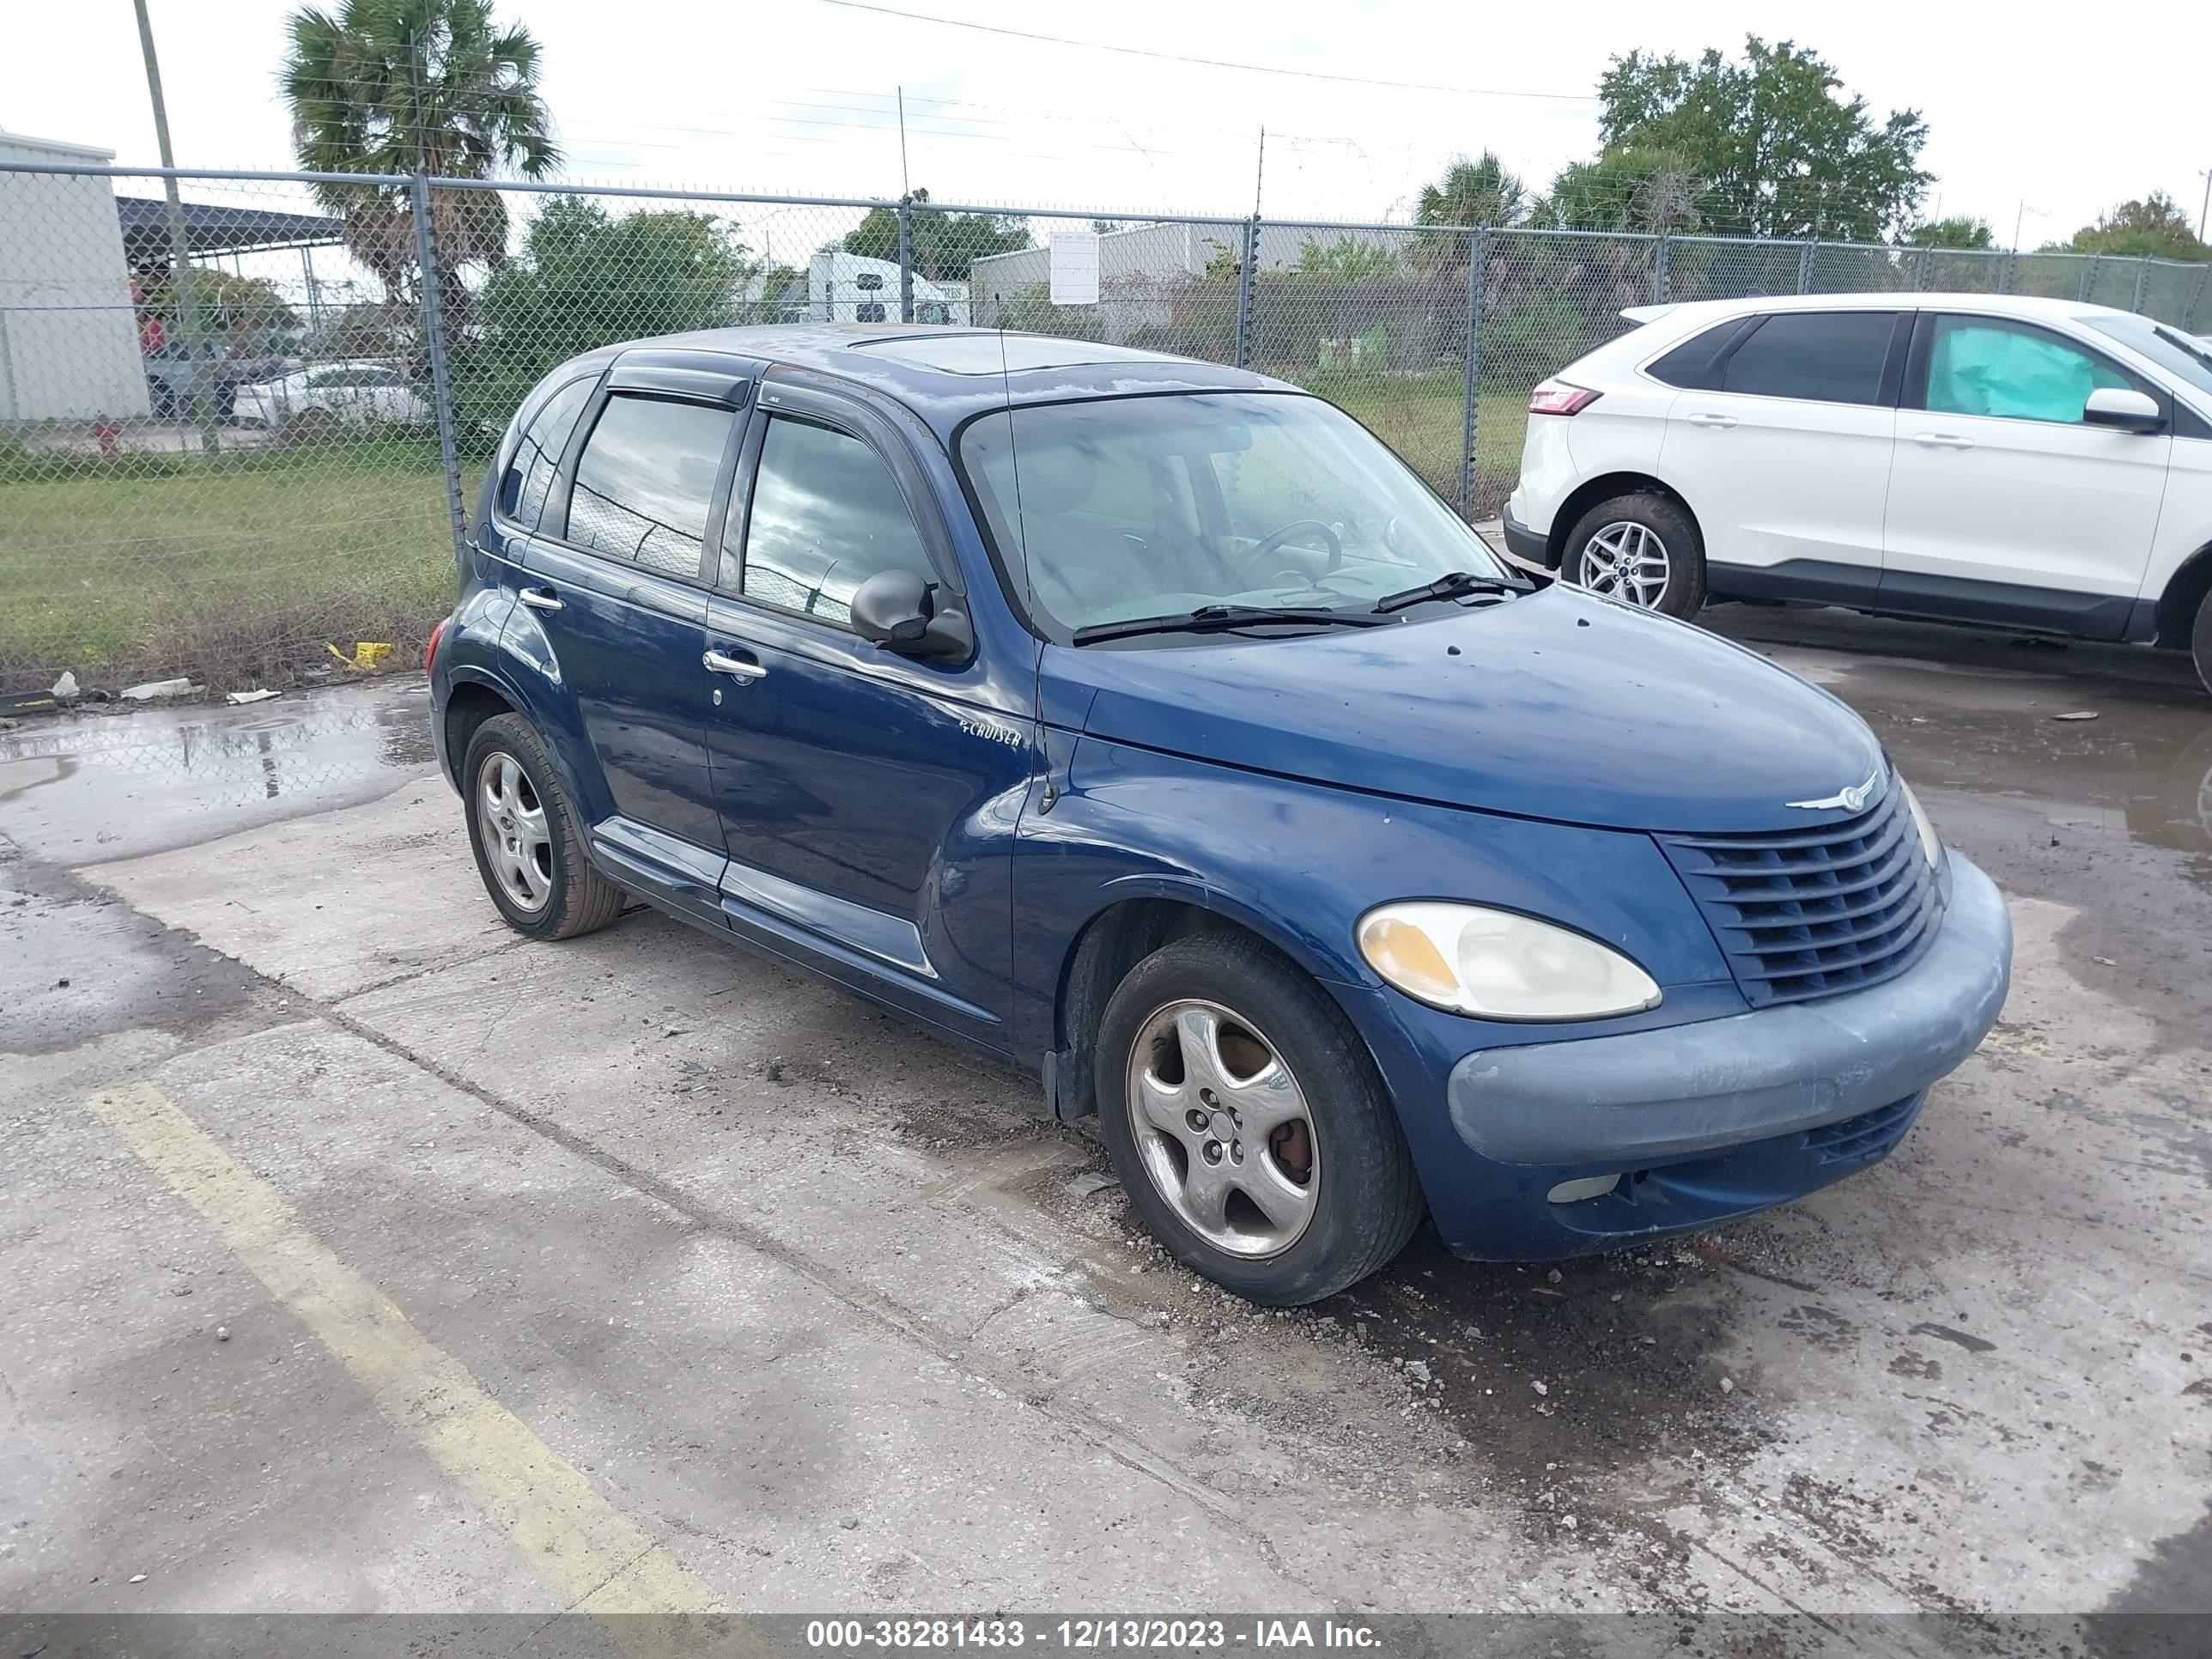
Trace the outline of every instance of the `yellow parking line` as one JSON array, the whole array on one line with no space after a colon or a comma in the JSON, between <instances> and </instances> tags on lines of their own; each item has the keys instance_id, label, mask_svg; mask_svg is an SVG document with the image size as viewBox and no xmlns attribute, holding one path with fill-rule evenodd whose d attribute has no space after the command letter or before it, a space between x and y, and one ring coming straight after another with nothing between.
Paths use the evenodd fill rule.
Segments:
<instances>
[{"instance_id":1,"label":"yellow parking line","mask_svg":"<svg viewBox=\"0 0 2212 1659\"><path fill-rule=\"evenodd\" d=\"M392 1302L311 1234L274 1188L244 1168L160 1091L141 1085L94 1094L88 1108L208 1222L272 1294L300 1318L364 1386L385 1416L410 1436L501 1524L562 1605L599 1613L700 1614L716 1610L714 1594L482 1387L463 1364L428 1340Z\"/></svg>"}]
</instances>

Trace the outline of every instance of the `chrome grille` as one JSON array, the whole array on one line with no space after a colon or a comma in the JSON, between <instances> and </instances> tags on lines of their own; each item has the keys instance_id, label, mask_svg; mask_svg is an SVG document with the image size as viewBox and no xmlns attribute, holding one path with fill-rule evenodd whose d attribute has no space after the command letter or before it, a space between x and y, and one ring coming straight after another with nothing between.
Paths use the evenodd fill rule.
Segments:
<instances>
[{"instance_id":1,"label":"chrome grille","mask_svg":"<svg viewBox=\"0 0 2212 1659\"><path fill-rule=\"evenodd\" d=\"M1944 906L1941 884L1924 856L1902 789L1891 781L1878 804L1844 822L1784 832L1721 836L1659 836L1659 842L1707 918L1743 994L1754 1006L1827 996L1877 983L1909 967L1932 938Z\"/></svg>"}]
</instances>

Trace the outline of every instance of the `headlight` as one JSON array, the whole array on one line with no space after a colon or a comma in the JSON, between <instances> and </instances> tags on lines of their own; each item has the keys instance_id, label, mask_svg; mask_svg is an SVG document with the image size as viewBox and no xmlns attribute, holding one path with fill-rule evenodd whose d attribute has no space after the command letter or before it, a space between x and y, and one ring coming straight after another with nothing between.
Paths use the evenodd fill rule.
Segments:
<instances>
[{"instance_id":1,"label":"headlight","mask_svg":"<svg viewBox=\"0 0 2212 1659\"><path fill-rule=\"evenodd\" d=\"M1932 823L1910 787L1899 775L1897 781L1917 832L1923 853L1931 866L1941 866L1942 847Z\"/></svg>"},{"instance_id":2,"label":"headlight","mask_svg":"<svg viewBox=\"0 0 2212 1659\"><path fill-rule=\"evenodd\" d=\"M1500 1020L1551 1021L1601 1018L1656 1006L1662 994L1643 969L1619 953L1576 933L1512 913L1442 901L1405 901L1382 905L1362 917L1356 933L1363 957L1388 983L1422 1002L1449 1012Z\"/></svg>"}]
</instances>

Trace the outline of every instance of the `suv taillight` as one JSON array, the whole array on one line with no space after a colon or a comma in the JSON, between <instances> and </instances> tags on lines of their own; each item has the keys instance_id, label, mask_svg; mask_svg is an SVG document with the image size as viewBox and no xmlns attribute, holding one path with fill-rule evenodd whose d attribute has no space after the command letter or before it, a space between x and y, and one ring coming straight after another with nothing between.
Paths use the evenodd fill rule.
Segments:
<instances>
[{"instance_id":1,"label":"suv taillight","mask_svg":"<svg viewBox=\"0 0 2212 1659\"><path fill-rule=\"evenodd\" d=\"M1528 410L1533 414L1567 416L1576 414L1598 399L1600 392L1554 380L1546 380L1534 388Z\"/></svg>"},{"instance_id":2,"label":"suv taillight","mask_svg":"<svg viewBox=\"0 0 2212 1659\"><path fill-rule=\"evenodd\" d=\"M423 653L422 671L427 678L434 667L435 656L443 635L451 620L450 617L436 623L429 634Z\"/></svg>"}]
</instances>

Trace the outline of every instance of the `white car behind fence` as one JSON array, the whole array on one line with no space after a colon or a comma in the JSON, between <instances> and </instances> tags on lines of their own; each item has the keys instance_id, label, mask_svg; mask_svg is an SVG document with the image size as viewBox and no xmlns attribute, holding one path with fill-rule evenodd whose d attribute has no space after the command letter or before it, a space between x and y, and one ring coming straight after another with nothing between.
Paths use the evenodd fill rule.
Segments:
<instances>
[{"instance_id":1,"label":"white car behind fence","mask_svg":"<svg viewBox=\"0 0 2212 1659\"><path fill-rule=\"evenodd\" d=\"M354 429L381 425L418 426L432 422L430 401L410 386L398 368L380 364L327 364L297 371L270 380L239 386L234 395L232 412L235 424L277 430L332 424Z\"/></svg>"}]
</instances>

